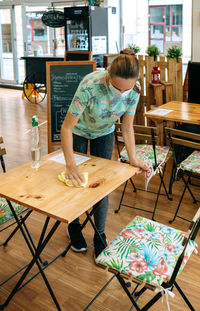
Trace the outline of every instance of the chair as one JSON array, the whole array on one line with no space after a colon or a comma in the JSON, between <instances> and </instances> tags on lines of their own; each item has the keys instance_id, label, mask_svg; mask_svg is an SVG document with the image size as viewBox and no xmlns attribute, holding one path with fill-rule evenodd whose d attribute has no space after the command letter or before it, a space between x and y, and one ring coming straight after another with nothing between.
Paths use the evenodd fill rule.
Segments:
<instances>
[{"instance_id":1,"label":"chair","mask_svg":"<svg viewBox=\"0 0 200 311\"><path fill-rule=\"evenodd\" d=\"M153 212L142 208L137 208L123 203L123 201L128 181L126 181L122 194L118 208L115 211L117 214L122 206L125 206L133 208L152 213L152 219L154 219L156 209L162 185L163 185L168 200L172 200L169 196L163 179L165 171L166 163L168 159L169 155L169 146L156 146L156 142L158 138L156 135L157 130L155 127L151 127L139 125L133 125L134 129L135 137L136 141L139 140L139 143L136 143L136 152L137 158L144 161L149 164L152 169L151 175L158 173L160 177L160 182L154 207ZM115 134L116 143L118 152L119 159L123 162L129 162L128 155L125 148L122 133L122 123L116 123ZM131 178L130 177L130 181L134 189L134 193L137 190Z\"/></svg>"},{"instance_id":2,"label":"chair","mask_svg":"<svg viewBox=\"0 0 200 311\"><path fill-rule=\"evenodd\" d=\"M174 163L173 165L176 173L174 177L174 181L178 181L181 179L184 183L184 188L176 210L173 219L168 222L171 223L178 217L187 221L191 221L181 216L177 215L184 197L186 189L188 190L193 200L193 203L198 203L192 192L190 185L190 181L192 176L196 177L200 175L200 135L198 134L166 127L165 131L166 130L170 144L173 154L173 159ZM177 160L178 155L176 151L177 146L185 147L189 147L191 150L186 158L179 163L178 158Z\"/></svg>"},{"instance_id":3,"label":"chair","mask_svg":"<svg viewBox=\"0 0 200 311\"><path fill-rule=\"evenodd\" d=\"M95 297L85 309L86 311L89 307L111 281L116 276L123 289L131 301L134 308L138 311L144 311L148 310L165 294L169 310L168 294L173 295L173 288L176 288L188 306L190 310L195 311L192 305L181 289L176 280L177 276L183 271L183 269L197 245L194 240L198 232L200 225L200 207L193 219L187 233L164 225L160 223L138 216L136 216L102 252L96 259L97 264L104 268L108 268L108 271L114 274L101 291ZM142 307L139 307L138 300L147 289L155 292L154 296ZM127 280L137 284L131 294L126 282Z\"/></svg>"},{"instance_id":4,"label":"chair","mask_svg":"<svg viewBox=\"0 0 200 311\"><path fill-rule=\"evenodd\" d=\"M15 221L11 221L13 220L13 216L9 206L6 199L0 197L0 227L3 227L0 229L0 233L1 232L12 226L17 223ZM0 157L1 165L3 173L7 172L6 171L6 168L3 156L6 154L6 149L0 147ZM17 214L20 214L26 211L28 209L14 202L12 202L12 206L13 206ZM6 240L4 243L0 244L0 246L6 246L8 242L18 230L19 229L17 225L16 227ZM1 136L0 138L0 144L4 143L3 142L3 138ZM26 215L22 218L24 219L23 222L28 216Z\"/></svg>"}]
</instances>

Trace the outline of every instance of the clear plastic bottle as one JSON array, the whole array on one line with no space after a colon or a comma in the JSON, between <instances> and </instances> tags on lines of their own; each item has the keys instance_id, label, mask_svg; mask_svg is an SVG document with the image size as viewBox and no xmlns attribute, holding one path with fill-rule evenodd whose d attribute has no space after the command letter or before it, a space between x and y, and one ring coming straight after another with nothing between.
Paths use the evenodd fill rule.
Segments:
<instances>
[{"instance_id":1,"label":"clear plastic bottle","mask_svg":"<svg viewBox=\"0 0 200 311\"><path fill-rule=\"evenodd\" d=\"M32 121L31 138L31 159L32 159L31 163L31 167L34 168L39 168L40 166L41 154L40 137L40 130L38 124L38 118L36 115L32 117Z\"/></svg>"}]
</instances>

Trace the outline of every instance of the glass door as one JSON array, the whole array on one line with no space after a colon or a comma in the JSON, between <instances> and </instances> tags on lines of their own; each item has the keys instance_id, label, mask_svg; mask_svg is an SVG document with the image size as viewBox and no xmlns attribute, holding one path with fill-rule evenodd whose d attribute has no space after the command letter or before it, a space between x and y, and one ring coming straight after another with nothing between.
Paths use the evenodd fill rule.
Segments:
<instances>
[{"instance_id":1,"label":"glass door","mask_svg":"<svg viewBox=\"0 0 200 311\"><path fill-rule=\"evenodd\" d=\"M14 44L15 26L13 22L14 18L14 12L12 8L13 7L6 7L0 9L0 57L1 61L0 66L0 82L12 82L10 83L16 82L16 69L14 65L15 63L14 55L16 55L16 47Z\"/></svg>"},{"instance_id":2,"label":"glass door","mask_svg":"<svg viewBox=\"0 0 200 311\"><path fill-rule=\"evenodd\" d=\"M47 6L27 6L23 8L24 12L23 11L24 39L24 55L27 56L40 56L51 55L52 53L52 40L50 39L52 36L52 29L43 24L42 20L41 19L44 13L48 10Z\"/></svg>"}]
</instances>

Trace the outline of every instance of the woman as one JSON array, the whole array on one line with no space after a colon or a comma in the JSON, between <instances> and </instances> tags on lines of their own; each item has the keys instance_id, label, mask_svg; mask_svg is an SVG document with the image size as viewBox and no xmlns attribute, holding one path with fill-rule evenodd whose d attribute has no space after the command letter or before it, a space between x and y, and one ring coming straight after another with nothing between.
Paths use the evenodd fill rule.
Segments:
<instances>
[{"instance_id":1,"label":"woman","mask_svg":"<svg viewBox=\"0 0 200 311\"><path fill-rule=\"evenodd\" d=\"M143 171L147 171L147 165L136 158L135 149L135 141L133 129L133 121L139 98L139 93L136 84L139 73L139 66L138 61L131 49L124 49L113 61L108 71L99 71L93 72L84 77L79 86L75 94L61 129L61 140L66 162L66 177L70 179L74 185L80 185L84 182L84 178L74 160L73 151L87 154L88 140L90 141L90 155L111 159L113 146L115 123L122 116L122 125L123 137L131 165L138 167ZM106 197L95 205L94 219L95 224L106 246L108 244L104 233L108 206L108 197ZM74 235L80 228L79 220L78 218L68 226L68 234L72 243L72 249L77 252L81 252L86 251L87 245L82 233L79 234L78 239L74 240ZM94 243L95 257L97 257L104 248L104 246L99 236L94 234Z\"/></svg>"}]
</instances>

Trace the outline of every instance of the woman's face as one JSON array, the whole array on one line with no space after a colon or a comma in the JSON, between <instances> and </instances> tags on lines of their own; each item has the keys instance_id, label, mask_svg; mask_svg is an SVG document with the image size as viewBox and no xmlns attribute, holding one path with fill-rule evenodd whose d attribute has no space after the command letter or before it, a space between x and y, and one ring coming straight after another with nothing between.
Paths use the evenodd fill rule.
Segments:
<instances>
[{"instance_id":1,"label":"woman's face","mask_svg":"<svg viewBox=\"0 0 200 311\"><path fill-rule=\"evenodd\" d=\"M133 88L135 85L137 79L135 78L129 78L127 79L116 76L110 77L109 75L109 81L112 85L112 86L118 90L122 93L131 89L133 89Z\"/></svg>"}]
</instances>

